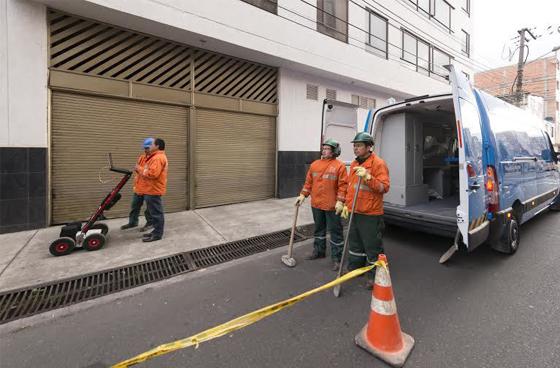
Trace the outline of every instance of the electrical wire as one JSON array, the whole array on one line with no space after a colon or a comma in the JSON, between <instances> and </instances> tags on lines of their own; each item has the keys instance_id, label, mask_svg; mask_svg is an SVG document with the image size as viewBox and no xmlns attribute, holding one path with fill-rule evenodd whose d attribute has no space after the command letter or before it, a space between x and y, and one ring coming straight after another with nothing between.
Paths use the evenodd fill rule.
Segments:
<instances>
[{"instance_id":1,"label":"electrical wire","mask_svg":"<svg viewBox=\"0 0 560 368\"><path fill-rule=\"evenodd\" d=\"M378 8L382 8L387 12L393 14L394 18L395 17L401 20L399 21L384 14L384 16L402 24L406 24L410 29L414 29L418 34L423 34L423 37L433 44L438 46L440 49L444 50L449 53L449 48L445 46L428 34L399 15L382 4L375 0L370 0L377 4L377 7L365 0L360 0L364 3L374 9ZM459 54L457 54L455 58L463 60L463 63L470 65L478 64L480 70L489 69L493 69L490 67L480 62L470 58L466 58ZM353 0L349 0L349 1L367 11L367 9L362 6L358 4ZM398 30L401 28L394 26L396 25L388 24L390 25ZM455 36L449 35L452 39ZM458 42L462 44L462 40ZM455 51L451 49L453 52Z\"/></svg>"}]
</instances>

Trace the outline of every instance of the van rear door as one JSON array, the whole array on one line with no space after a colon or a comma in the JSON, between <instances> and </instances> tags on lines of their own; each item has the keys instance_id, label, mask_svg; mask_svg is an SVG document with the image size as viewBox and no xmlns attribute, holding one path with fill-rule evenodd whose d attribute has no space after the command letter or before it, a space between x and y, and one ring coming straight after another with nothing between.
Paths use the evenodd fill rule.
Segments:
<instances>
[{"instance_id":1,"label":"van rear door","mask_svg":"<svg viewBox=\"0 0 560 368\"><path fill-rule=\"evenodd\" d=\"M485 178L485 169L483 165L483 144L481 118L476 98L468 80L463 73L450 66L450 79L452 87L457 129L459 150L459 165L460 203L457 209L457 224L467 250L471 251L487 239L489 232L489 224L487 220Z\"/></svg>"}]
</instances>

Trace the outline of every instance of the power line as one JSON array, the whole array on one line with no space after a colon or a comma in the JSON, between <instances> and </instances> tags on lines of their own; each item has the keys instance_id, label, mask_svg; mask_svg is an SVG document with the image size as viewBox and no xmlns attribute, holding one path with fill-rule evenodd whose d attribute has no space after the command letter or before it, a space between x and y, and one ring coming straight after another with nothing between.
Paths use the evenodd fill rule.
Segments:
<instances>
[{"instance_id":1,"label":"power line","mask_svg":"<svg viewBox=\"0 0 560 368\"><path fill-rule=\"evenodd\" d=\"M383 8L387 12L392 14L401 21L397 21L395 18L391 18L386 14L383 15L399 23L408 25L409 29L414 29L418 33L425 35L423 37L429 40L432 44L436 44L443 50L447 50L449 53L449 48L441 44L431 36L405 19L388 8L381 4L376 0L372 0L375 4L379 5L377 7L365 0L360 0L365 4L377 10L378 7ZM477 63L480 69L493 69L490 67L480 62L470 58L466 58L459 54L458 53L456 58L461 60L468 65ZM348 0L351 2L361 8L367 10L367 8L365 8L353 0ZM388 24L390 25L400 31L400 28L392 24ZM453 37L451 34L450 36L452 39ZM450 49L454 52L456 50Z\"/></svg>"},{"instance_id":2,"label":"power line","mask_svg":"<svg viewBox=\"0 0 560 368\"><path fill-rule=\"evenodd\" d=\"M395 61L409 68L413 66L417 69L420 68L431 74L437 75L438 77L445 78L445 76L439 74L430 68L430 60L422 58L415 53L408 52L397 45L391 43L386 40L371 34L368 32L354 25L335 16L332 17L339 19L346 24L356 28L357 29L386 43L396 48L400 51L399 55L407 54L414 57L418 60L428 63L428 69L423 68L423 67L405 60L400 56L395 56L390 50L381 50L371 45L371 47L387 55L387 59ZM349 42L346 42L347 45L355 47L364 52L363 46L365 41L351 37L347 32L340 31L325 25L325 27L343 36L349 40L356 41L359 45L359 46ZM307 17L281 5L278 5L278 7L306 20L314 22L317 20ZM315 31L318 31L316 29L301 23L297 22L294 20L283 16L279 14L278 16L291 22L308 29ZM332 16L329 12L328 14ZM299 0L304 2L303 0ZM318 9L322 11L324 10Z\"/></svg>"}]
</instances>

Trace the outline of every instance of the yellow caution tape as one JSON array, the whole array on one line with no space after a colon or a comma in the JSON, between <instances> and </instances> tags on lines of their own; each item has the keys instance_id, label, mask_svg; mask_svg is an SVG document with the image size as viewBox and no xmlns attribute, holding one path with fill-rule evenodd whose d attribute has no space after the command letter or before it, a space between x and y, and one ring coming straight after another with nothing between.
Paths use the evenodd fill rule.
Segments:
<instances>
[{"instance_id":1,"label":"yellow caution tape","mask_svg":"<svg viewBox=\"0 0 560 368\"><path fill-rule=\"evenodd\" d=\"M303 293L291 298L260 309L244 315L212 328L206 330L190 337L164 344L134 357L116 364L111 367L116 368L128 367L167 353L177 350L192 346L198 347L200 343L217 338L248 326L283 309L291 306L305 299L310 296L343 283L367 272L378 266L386 268L387 264L383 261L377 261L375 264L354 270L330 282L319 287Z\"/></svg>"}]
</instances>

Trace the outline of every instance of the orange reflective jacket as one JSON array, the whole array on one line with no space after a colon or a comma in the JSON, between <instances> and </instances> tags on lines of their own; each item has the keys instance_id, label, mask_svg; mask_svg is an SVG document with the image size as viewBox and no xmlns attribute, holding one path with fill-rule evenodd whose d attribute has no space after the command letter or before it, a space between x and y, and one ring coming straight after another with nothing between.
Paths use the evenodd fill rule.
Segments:
<instances>
[{"instance_id":1,"label":"orange reflective jacket","mask_svg":"<svg viewBox=\"0 0 560 368\"><path fill-rule=\"evenodd\" d=\"M136 172L134 190L136 194L143 195L164 195L166 191L168 164L167 158L164 151L156 151L150 154L139 156L138 165L141 166L141 170Z\"/></svg>"},{"instance_id":2,"label":"orange reflective jacket","mask_svg":"<svg viewBox=\"0 0 560 368\"><path fill-rule=\"evenodd\" d=\"M312 163L306 177L305 185L301 193L306 197L311 195L311 206L326 211L333 211L337 200L344 202L347 188L347 171L344 163L337 159L319 159Z\"/></svg>"},{"instance_id":3,"label":"orange reflective jacket","mask_svg":"<svg viewBox=\"0 0 560 368\"><path fill-rule=\"evenodd\" d=\"M384 213L383 206L383 195L389 191L390 187L390 182L388 168L386 162L373 153L360 165L355 159L350 166L349 183L346 198L346 204L350 210L352 209L354 193L357 187L358 177L353 169L358 166L363 166L372 177L368 182L363 178L358 196L357 205L355 209L355 213L370 215L381 215Z\"/></svg>"}]
</instances>

